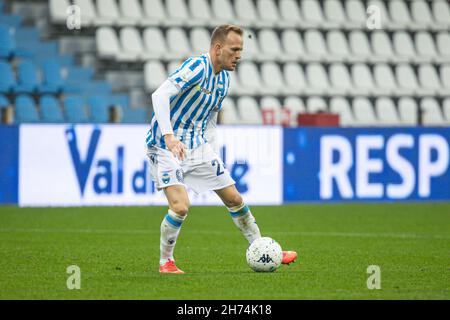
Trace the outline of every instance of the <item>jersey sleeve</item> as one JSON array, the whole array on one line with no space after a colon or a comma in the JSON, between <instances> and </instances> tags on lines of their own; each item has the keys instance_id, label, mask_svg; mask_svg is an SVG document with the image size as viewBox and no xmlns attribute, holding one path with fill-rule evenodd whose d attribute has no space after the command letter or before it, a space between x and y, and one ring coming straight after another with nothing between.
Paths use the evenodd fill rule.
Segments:
<instances>
[{"instance_id":1,"label":"jersey sleeve","mask_svg":"<svg viewBox=\"0 0 450 320\"><path fill-rule=\"evenodd\" d=\"M196 59L190 58L183 63L180 67L171 74L170 74L168 79L178 87L180 91L184 91L189 88L196 85L196 84L200 83L205 73L204 65L200 59Z\"/></svg>"}]
</instances>

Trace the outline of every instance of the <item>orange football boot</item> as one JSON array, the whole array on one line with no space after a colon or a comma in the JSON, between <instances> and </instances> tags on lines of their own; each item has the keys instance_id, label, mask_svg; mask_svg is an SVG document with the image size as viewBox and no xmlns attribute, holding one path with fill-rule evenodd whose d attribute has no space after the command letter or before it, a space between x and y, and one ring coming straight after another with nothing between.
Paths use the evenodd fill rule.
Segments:
<instances>
[{"instance_id":1,"label":"orange football boot","mask_svg":"<svg viewBox=\"0 0 450 320\"><path fill-rule=\"evenodd\" d=\"M174 261L169 259L169 261L162 265L160 265L159 270L160 273L171 273L180 274L184 274L184 272L175 265Z\"/></svg>"},{"instance_id":2,"label":"orange football boot","mask_svg":"<svg viewBox=\"0 0 450 320\"><path fill-rule=\"evenodd\" d=\"M282 254L282 264L289 264L295 262L297 258L297 252L293 251L283 251Z\"/></svg>"}]
</instances>

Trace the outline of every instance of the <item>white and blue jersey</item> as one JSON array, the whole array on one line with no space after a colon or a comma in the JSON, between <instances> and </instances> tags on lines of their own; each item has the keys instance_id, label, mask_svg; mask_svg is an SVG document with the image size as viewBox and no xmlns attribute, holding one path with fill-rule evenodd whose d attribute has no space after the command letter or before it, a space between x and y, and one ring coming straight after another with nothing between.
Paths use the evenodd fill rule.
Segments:
<instances>
[{"instance_id":1,"label":"white and blue jersey","mask_svg":"<svg viewBox=\"0 0 450 320\"><path fill-rule=\"evenodd\" d=\"M227 71L223 70L217 74L214 74L212 65L209 54L203 54L199 56L191 57L184 62L179 68L169 75L169 80L173 82L180 90L178 94L170 98L170 119L174 134L179 140L185 144L187 148L192 149L206 142L205 129L213 111L217 111L221 109L223 99L227 96L229 85L229 75ZM155 146L166 149L166 145L153 112L149 131L146 138L146 143L148 147Z\"/></svg>"}]
</instances>

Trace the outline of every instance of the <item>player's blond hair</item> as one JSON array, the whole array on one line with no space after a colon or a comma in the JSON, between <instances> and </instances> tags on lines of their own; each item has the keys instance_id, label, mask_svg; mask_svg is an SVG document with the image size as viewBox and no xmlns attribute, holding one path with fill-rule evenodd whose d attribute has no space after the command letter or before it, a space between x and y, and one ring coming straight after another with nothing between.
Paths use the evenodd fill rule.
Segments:
<instances>
[{"instance_id":1,"label":"player's blond hair","mask_svg":"<svg viewBox=\"0 0 450 320\"><path fill-rule=\"evenodd\" d=\"M230 32L234 32L240 35L241 36L243 36L243 29L240 27L235 25L229 24L222 24L224 25L217 26L214 30L211 37L211 46L212 46L217 42L223 43Z\"/></svg>"}]
</instances>

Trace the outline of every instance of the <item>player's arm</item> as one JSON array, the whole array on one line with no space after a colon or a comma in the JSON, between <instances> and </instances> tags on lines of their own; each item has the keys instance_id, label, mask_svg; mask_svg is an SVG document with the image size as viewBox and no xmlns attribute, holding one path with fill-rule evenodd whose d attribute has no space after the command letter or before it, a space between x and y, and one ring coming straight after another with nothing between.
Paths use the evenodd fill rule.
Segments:
<instances>
[{"instance_id":1,"label":"player's arm","mask_svg":"<svg viewBox=\"0 0 450 320\"><path fill-rule=\"evenodd\" d=\"M183 160L186 152L186 146L175 137L173 133L173 130L170 119L170 98L175 95L179 93L180 88L168 79L152 94L152 101L156 119L162 134L164 137L165 143L169 151L171 151L177 159Z\"/></svg>"}]
</instances>

